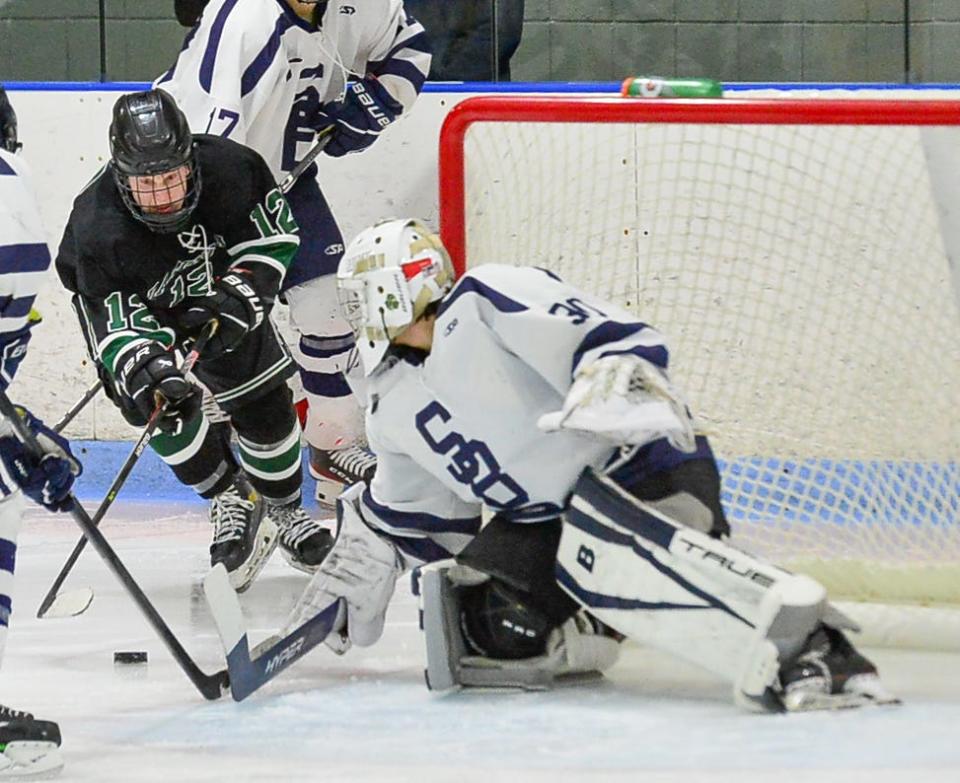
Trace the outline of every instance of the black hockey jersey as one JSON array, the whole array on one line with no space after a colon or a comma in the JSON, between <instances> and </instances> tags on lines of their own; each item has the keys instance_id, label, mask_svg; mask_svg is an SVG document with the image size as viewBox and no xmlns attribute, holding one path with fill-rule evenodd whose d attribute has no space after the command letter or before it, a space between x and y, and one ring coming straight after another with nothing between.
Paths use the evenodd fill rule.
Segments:
<instances>
[{"instance_id":1,"label":"black hockey jersey","mask_svg":"<svg viewBox=\"0 0 960 783\"><path fill-rule=\"evenodd\" d=\"M234 142L214 136L195 135L196 162L202 179L199 202L184 230L170 234L155 233L132 215L121 199L109 163L75 200L56 258L56 267L63 285L75 294L74 301L91 353L113 374L121 356L135 345L149 339L169 346L186 336L178 332L178 315L187 299L209 295L214 280L238 265L251 275L265 304L271 304L299 245L298 227L264 160L256 152Z\"/></svg>"}]
</instances>

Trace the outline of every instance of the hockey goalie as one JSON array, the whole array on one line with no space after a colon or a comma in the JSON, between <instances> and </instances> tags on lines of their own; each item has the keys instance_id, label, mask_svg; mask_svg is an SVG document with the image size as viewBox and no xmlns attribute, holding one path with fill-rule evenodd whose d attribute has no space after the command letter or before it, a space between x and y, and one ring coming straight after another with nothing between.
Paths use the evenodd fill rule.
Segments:
<instances>
[{"instance_id":1,"label":"hockey goalie","mask_svg":"<svg viewBox=\"0 0 960 783\"><path fill-rule=\"evenodd\" d=\"M371 484L357 483L339 498L337 542L287 622L294 628L341 596L347 607L329 644L339 651L378 640L396 580L406 569L419 568L429 685L434 689L480 686L546 687L557 677L606 669L615 662L624 637L688 660L730 682L736 703L760 711L796 711L895 703L871 663L846 638L855 625L830 605L821 584L730 547L715 458L668 373L668 350L661 333L612 304L573 288L545 269L482 265L457 280L439 238L417 220L390 220L363 231L348 247L338 273L341 308L354 331L369 391L365 425L379 464ZM494 512L481 528L483 506Z\"/></svg>"}]
</instances>

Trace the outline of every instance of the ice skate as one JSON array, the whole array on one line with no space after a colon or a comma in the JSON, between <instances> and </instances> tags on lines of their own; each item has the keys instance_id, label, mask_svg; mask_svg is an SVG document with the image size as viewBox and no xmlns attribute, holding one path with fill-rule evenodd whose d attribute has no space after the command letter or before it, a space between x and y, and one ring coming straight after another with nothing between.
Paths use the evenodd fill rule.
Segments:
<instances>
[{"instance_id":1,"label":"ice skate","mask_svg":"<svg viewBox=\"0 0 960 783\"><path fill-rule=\"evenodd\" d=\"M782 669L780 675L783 691L783 701L787 711L800 711L853 708L874 704L897 704L901 701L883 687L874 664L856 650L841 631L826 626L822 626L809 637L806 650L793 662Z\"/></svg>"},{"instance_id":2,"label":"ice skate","mask_svg":"<svg viewBox=\"0 0 960 783\"><path fill-rule=\"evenodd\" d=\"M345 488L360 481L371 482L376 468L376 457L365 445L356 444L333 450L323 450L310 446L310 474L317 481L316 498L319 503L330 508L334 508L336 499Z\"/></svg>"},{"instance_id":3,"label":"ice skate","mask_svg":"<svg viewBox=\"0 0 960 783\"><path fill-rule=\"evenodd\" d=\"M210 511L210 520L214 527L214 534L210 548L211 566L223 563L228 572L231 585L239 592L246 590L257 576L278 543L277 527L267 514L264 500L244 476L238 475L230 486L211 500Z\"/></svg>"},{"instance_id":4,"label":"ice skate","mask_svg":"<svg viewBox=\"0 0 960 783\"><path fill-rule=\"evenodd\" d=\"M61 738L58 725L52 721L36 720L33 715L0 705L0 780L15 780L53 776L62 768L63 762L60 750Z\"/></svg>"},{"instance_id":5,"label":"ice skate","mask_svg":"<svg viewBox=\"0 0 960 783\"><path fill-rule=\"evenodd\" d=\"M278 528L280 549L283 556L291 566L307 573L314 573L333 546L334 538L330 530L309 516L297 501L286 505L272 505L268 507L268 514Z\"/></svg>"}]
</instances>

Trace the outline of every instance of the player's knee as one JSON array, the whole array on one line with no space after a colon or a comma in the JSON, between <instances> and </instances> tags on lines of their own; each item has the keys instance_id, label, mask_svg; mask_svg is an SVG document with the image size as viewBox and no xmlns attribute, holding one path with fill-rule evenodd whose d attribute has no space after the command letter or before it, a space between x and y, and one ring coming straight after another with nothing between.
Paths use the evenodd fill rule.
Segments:
<instances>
[{"instance_id":1,"label":"player's knee","mask_svg":"<svg viewBox=\"0 0 960 783\"><path fill-rule=\"evenodd\" d=\"M545 613L530 603L529 596L496 579L491 579L479 585L463 588L461 595L460 614L461 630L468 643L476 653L494 659L522 659L540 655L545 652L547 638L555 625Z\"/></svg>"},{"instance_id":2,"label":"player's knee","mask_svg":"<svg viewBox=\"0 0 960 783\"><path fill-rule=\"evenodd\" d=\"M277 433L289 433L297 421L297 416L292 400L292 392L285 383L276 387L264 395L230 413L231 422L238 433L247 440L256 443L271 443L277 440Z\"/></svg>"}]
</instances>

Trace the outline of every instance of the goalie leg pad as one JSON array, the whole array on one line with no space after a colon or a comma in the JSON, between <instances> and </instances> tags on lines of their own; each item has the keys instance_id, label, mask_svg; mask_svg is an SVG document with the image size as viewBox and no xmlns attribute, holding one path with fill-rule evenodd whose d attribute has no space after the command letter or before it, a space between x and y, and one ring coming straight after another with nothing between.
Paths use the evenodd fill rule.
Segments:
<instances>
[{"instance_id":1,"label":"goalie leg pad","mask_svg":"<svg viewBox=\"0 0 960 783\"><path fill-rule=\"evenodd\" d=\"M431 690L442 691L464 687L515 688L542 690L550 688L556 677L599 672L611 667L619 655L619 641L598 632L595 624L582 614L570 618L556 628L541 611L523 604L522 595L510 587L479 572L447 560L424 566L420 574L421 626L425 636L427 651L426 682ZM487 654L476 654L480 641L496 650L484 649Z\"/></svg>"},{"instance_id":2,"label":"goalie leg pad","mask_svg":"<svg viewBox=\"0 0 960 783\"><path fill-rule=\"evenodd\" d=\"M788 573L664 516L650 505L636 500L612 481L587 470L577 483L567 514L558 553L558 579L567 591L599 620L631 638L678 655L732 682L737 703L770 711L781 709L778 679L779 662L795 654L820 623L827 606L824 588L812 579Z\"/></svg>"}]
</instances>

